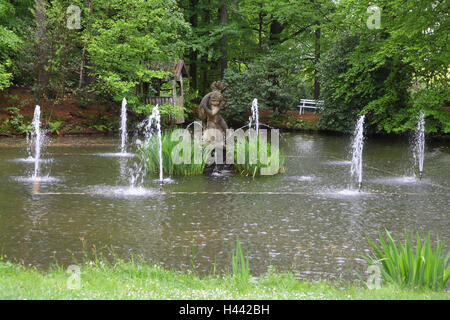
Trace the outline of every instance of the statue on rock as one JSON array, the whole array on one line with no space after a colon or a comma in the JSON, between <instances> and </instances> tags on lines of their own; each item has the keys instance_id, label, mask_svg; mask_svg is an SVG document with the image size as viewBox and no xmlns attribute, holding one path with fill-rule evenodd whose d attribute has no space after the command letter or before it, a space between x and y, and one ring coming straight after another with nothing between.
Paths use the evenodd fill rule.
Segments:
<instances>
[{"instance_id":1,"label":"statue on rock","mask_svg":"<svg viewBox=\"0 0 450 320\"><path fill-rule=\"evenodd\" d=\"M204 129L218 129L224 133L228 127L225 121L220 114L220 108L224 106L226 102L222 94L227 87L227 83L220 81L216 81L212 83L211 87L213 91L205 95L201 101L198 109L198 113L199 117L202 121Z\"/></svg>"},{"instance_id":2,"label":"statue on rock","mask_svg":"<svg viewBox=\"0 0 450 320\"><path fill-rule=\"evenodd\" d=\"M225 135L228 128L227 124L220 114L221 107L222 107L227 103L222 94L227 87L226 82L217 81L212 83L211 87L213 91L205 95L199 104L198 111L199 118L202 120L203 130L205 130L203 134L203 144L211 148L211 159L214 158L215 166L213 167L207 165L205 172L213 173L211 170L218 170L223 167L222 163L224 163L216 157L223 157L223 152L215 153L223 150L225 143Z\"/></svg>"}]
</instances>

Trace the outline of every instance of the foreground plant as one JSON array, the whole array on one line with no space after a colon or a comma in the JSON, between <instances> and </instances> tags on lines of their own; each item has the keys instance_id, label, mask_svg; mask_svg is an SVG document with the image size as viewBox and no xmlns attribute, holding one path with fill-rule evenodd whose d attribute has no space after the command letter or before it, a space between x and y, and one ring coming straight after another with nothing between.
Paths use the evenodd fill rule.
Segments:
<instances>
[{"instance_id":1,"label":"foreground plant","mask_svg":"<svg viewBox=\"0 0 450 320\"><path fill-rule=\"evenodd\" d=\"M248 256L244 258L244 254L239 239L236 243L236 248L232 257L232 271L233 277L236 283L237 287L242 288L248 284L251 277Z\"/></svg>"},{"instance_id":2,"label":"foreground plant","mask_svg":"<svg viewBox=\"0 0 450 320\"><path fill-rule=\"evenodd\" d=\"M371 265L379 265L381 268L381 274L384 281L410 288L424 288L434 290L444 290L450 277L450 266L447 266L450 256L450 251L445 257L443 251L444 243L437 238L436 243L436 248L434 251L430 242L430 233L423 242L417 232L416 237L415 251L413 248L413 235L408 236L405 230L405 239L403 244L399 241L396 243L389 232L386 230L387 242L379 232L380 250L369 238L368 241L375 253L375 257L363 257Z\"/></svg>"}]
</instances>

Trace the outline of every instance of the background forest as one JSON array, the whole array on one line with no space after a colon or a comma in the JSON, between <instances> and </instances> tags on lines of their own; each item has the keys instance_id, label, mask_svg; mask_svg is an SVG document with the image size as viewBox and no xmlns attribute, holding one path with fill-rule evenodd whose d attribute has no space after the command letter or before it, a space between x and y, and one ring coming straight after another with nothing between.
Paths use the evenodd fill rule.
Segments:
<instances>
[{"instance_id":1,"label":"background forest","mask_svg":"<svg viewBox=\"0 0 450 320\"><path fill-rule=\"evenodd\" d=\"M125 96L129 107L137 116L150 113L153 105L146 103L148 97L171 92L171 84L166 82L172 71L155 68L155 64L172 64L181 59L185 61L189 75L184 86L186 122L196 119L195 109L203 95L208 92L213 81L224 79L229 85L226 94L227 104L223 112L226 121L233 126L246 123L252 99L258 98L260 108L269 112L270 120L297 121L301 124L293 128L307 129L300 119L290 120L287 111L294 111L302 98L325 100L317 126L320 130L351 133L358 114L365 113L368 133L402 133L414 128L420 111L425 113L428 133L442 135L450 132L449 49L449 2L442 0L345 0L337 1L315 0L176 0L0 0L0 134L27 133L30 114L25 113L26 105L39 104L43 107L49 129L54 133L75 132L83 126L100 131L116 131L117 125L113 115L119 114L119 103ZM76 105L78 111L70 113L71 121L67 122L57 115L60 110L69 105ZM375 5L380 8L380 28L370 28L374 12L367 8ZM92 105L106 107L94 115L82 113ZM166 116L174 112L169 105L161 109Z\"/></svg>"}]
</instances>

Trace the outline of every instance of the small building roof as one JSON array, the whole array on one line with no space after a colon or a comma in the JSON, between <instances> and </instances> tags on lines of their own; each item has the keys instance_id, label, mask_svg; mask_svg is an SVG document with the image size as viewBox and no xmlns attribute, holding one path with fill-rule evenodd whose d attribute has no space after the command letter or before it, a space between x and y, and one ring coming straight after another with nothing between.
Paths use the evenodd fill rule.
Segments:
<instances>
[{"instance_id":1,"label":"small building roof","mask_svg":"<svg viewBox=\"0 0 450 320\"><path fill-rule=\"evenodd\" d=\"M184 60L180 59L181 60L175 61L172 63L157 61L150 62L150 68L153 70L159 70L169 72L173 72L176 77L176 79L180 79L181 77L185 77L189 78L190 77L186 66Z\"/></svg>"}]
</instances>

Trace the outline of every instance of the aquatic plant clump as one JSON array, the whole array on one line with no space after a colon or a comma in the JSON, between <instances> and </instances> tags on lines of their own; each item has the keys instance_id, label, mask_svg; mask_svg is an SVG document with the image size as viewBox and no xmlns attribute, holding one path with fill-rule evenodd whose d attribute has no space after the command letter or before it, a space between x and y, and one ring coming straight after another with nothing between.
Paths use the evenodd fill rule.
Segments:
<instances>
[{"instance_id":1,"label":"aquatic plant clump","mask_svg":"<svg viewBox=\"0 0 450 320\"><path fill-rule=\"evenodd\" d=\"M270 143L260 139L260 136L256 136L258 137L238 140L234 148L234 168L239 174L252 177L262 175L261 168L268 168L272 167L274 169L271 173L275 174L284 172L284 166L285 158L283 152L278 148L272 148ZM240 154L244 154L241 150L245 150L245 155L245 160L241 158Z\"/></svg>"},{"instance_id":2,"label":"aquatic plant clump","mask_svg":"<svg viewBox=\"0 0 450 320\"><path fill-rule=\"evenodd\" d=\"M363 257L371 265L376 265L380 266L381 275L384 281L408 288L424 288L432 290L444 290L450 277L450 267L448 263L450 256L450 251L446 256L443 252L444 244L437 238L435 251L432 248L429 234L422 243L421 238L417 232L416 238L415 251L413 248L413 235L408 236L405 230L405 239L403 245L399 240L397 245L388 231L386 230L387 242L379 232L380 250L371 240L367 240L375 253L375 257Z\"/></svg>"},{"instance_id":3,"label":"aquatic plant clump","mask_svg":"<svg viewBox=\"0 0 450 320\"><path fill-rule=\"evenodd\" d=\"M161 151L163 173L170 175L182 175L186 176L193 175L199 175L203 174L206 164L205 158L201 157L200 161L196 161L199 157L195 155L197 149L198 154L202 155L204 149L199 142L194 142L194 144L188 139L182 139L180 140L172 138L172 132L163 132L161 136L161 141L162 153ZM160 169L160 158L158 137L154 134L140 147L140 152L146 162L148 172L159 173ZM189 158L191 161L181 161L181 163L176 163L173 156L176 147L179 151L180 149L179 156L183 159ZM190 156L182 153L186 150L190 150Z\"/></svg>"},{"instance_id":4,"label":"aquatic plant clump","mask_svg":"<svg viewBox=\"0 0 450 320\"><path fill-rule=\"evenodd\" d=\"M175 131L172 132L168 131L161 134L161 153L163 173L170 175L202 175L207 165L207 160L212 149L198 140L181 135L174 135ZM238 139L231 150L233 160L234 170L238 173L245 176L253 176L264 175L262 168L271 168L271 174L279 173L284 171L284 158L281 154L278 148L272 148L270 143L262 140L258 136L254 138L248 138ZM160 173L160 156L159 149L160 147L158 137L154 135L144 142L139 149L142 157L146 163L148 172L156 173ZM224 154L228 151L224 150Z\"/></svg>"}]
</instances>

